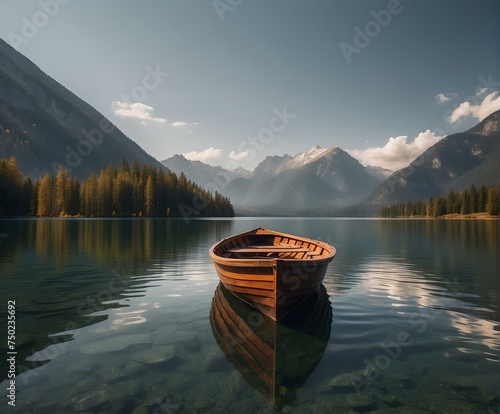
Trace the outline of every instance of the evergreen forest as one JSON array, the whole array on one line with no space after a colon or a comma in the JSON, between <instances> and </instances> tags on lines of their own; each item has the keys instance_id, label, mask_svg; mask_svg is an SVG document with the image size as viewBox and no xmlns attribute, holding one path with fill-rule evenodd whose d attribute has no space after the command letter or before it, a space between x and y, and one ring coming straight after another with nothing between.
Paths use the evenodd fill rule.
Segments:
<instances>
[{"instance_id":1,"label":"evergreen forest","mask_svg":"<svg viewBox=\"0 0 500 414\"><path fill-rule=\"evenodd\" d=\"M217 191L213 194L187 179L183 172L178 176L170 170L164 171L149 165L140 166L136 160L131 165L123 159L119 167L112 164L82 181L75 177L71 177L67 171L60 166L56 175L47 174L34 182L20 171L15 158L11 156L10 160L0 159L0 216L69 217L179 217L189 218L200 217L234 216L234 210L228 198L221 195Z\"/></svg>"},{"instance_id":2,"label":"evergreen forest","mask_svg":"<svg viewBox=\"0 0 500 414\"><path fill-rule=\"evenodd\" d=\"M448 214L457 214L464 215L478 213L487 213L493 216L499 215L500 211L500 190L496 187L487 187L483 185L478 188L473 183L470 187L459 192L449 191L446 196L430 197L427 202L423 201L409 201L405 203L396 203L381 208L379 215L381 217L432 217L436 218Z\"/></svg>"}]
</instances>

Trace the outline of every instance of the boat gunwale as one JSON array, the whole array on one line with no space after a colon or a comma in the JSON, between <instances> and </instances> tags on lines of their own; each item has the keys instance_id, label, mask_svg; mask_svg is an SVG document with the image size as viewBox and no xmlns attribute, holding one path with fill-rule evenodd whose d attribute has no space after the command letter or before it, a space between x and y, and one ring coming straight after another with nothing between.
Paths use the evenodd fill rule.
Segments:
<instances>
[{"instance_id":1,"label":"boat gunwale","mask_svg":"<svg viewBox=\"0 0 500 414\"><path fill-rule=\"evenodd\" d=\"M284 264L288 264L296 266L313 262L317 264L329 263L336 256L336 248L329 244L321 241L299 236L288 234L259 227L254 229L230 236L220 240L212 245L209 250L209 254L212 260L218 264L236 267L242 267L246 266L257 267L274 267L277 260ZM231 241L240 239L245 236L250 236L257 235L258 230L262 232L260 234L277 236L299 241L300 242L312 244L322 248L328 252L326 255L318 255L318 257L300 258L257 257L253 256L248 258L242 257L223 257L215 253L215 249L223 244ZM267 249L262 248L263 252Z\"/></svg>"}]
</instances>

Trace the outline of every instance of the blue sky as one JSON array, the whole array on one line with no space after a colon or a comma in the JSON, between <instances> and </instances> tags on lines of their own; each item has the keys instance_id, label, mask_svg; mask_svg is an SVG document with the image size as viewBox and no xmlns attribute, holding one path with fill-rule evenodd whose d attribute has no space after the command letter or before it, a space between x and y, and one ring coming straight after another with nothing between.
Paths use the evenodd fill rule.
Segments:
<instances>
[{"instance_id":1,"label":"blue sky","mask_svg":"<svg viewBox=\"0 0 500 414\"><path fill-rule=\"evenodd\" d=\"M232 168L241 167L251 169L267 155L295 154L305 148L318 144L323 147L337 146L349 151L364 163L396 169L403 166L443 136L468 129L500 106L500 3L496 0L471 1L467 0L312 1L284 0L179 0L175 1L87 0L49 0L31 1L3 0L0 9L0 36L33 61L44 71L100 111L159 161L178 153L215 165Z\"/></svg>"}]
</instances>

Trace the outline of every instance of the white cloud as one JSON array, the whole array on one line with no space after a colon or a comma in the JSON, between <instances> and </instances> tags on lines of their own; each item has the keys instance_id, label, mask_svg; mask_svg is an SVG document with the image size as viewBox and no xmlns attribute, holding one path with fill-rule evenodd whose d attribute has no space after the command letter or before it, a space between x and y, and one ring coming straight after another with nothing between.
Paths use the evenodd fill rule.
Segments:
<instances>
[{"instance_id":1,"label":"white cloud","mask_svg":"<svg viewBox=\"0 0 500 414\"><path fill-rule=\"evenodd\" d=\"M444 137L437 135L429 130L427 130L418 135L410 144L407 136L391 137L385 146L381 147L373 147L363 150L354 150L348 151L350 154L364 165L368 165L377 166L395 171L407 166L427 149Z\"/></svg>"},{"instance_id":2,"label":"white cloud","mask_svg":"<svg viewBox=\"0 0 500 414\"><path fill-rule=\"evenodd\" d=\"M172 127L181 127L189 125L186 122L182 121L176 121L171 124Z\"/></svg>"},{"instance_id":3,"label":"white cloud","mask_svg":"<svg viewBox=\"0 0 500 414\"><path fill-rule=\"evenodd\" d=\"M200 161L205 162L216 159L220 157L222 153L222 149L216 149L212 147L210 147L200 152L194 151L187 153L183 154L185 158L191 160L196 161Z\"/></svg>"},{"instance_id":4,"label":"white cloud","mask_svg":"<svg viewBox=\"0 0 500 414\"><path fill-rule=\"evenodd\" d=\"M449 101L457 97L457 94L453 93L439 93L439 94L435 96L435 98L436 102L440 103L444 103Z\"/></svg>"},{"instance_id":5,"label":"white cloud","mask_svg":"<svg viewBox=\"0 0 500 414\"><path fill-rule=\"evenodd\" d=\"M481 88L478 88L476 91L476 96L486 95L489 91L489 89L485 87Z\"/></svg>"},{"instance_id":6,"label":"white cloud","mask_svg":"<svg viewBox=\"0 0 500 414\"><path fill-rule=\"evenodd\" d=\"M229 158L233 160L242 160L246 158L250 155L250 151L245 151L238 153L234 151L231 151L229 154Z\"/></svg>"},{"instance_id":7,"label":"white cloud","mask_svg":"<svg viewBox=\"0 0 500 414\"><path fill-rule=\"evenodd\" d=\"M463 102L456 108L452 112L448 119L451 124L455 123L462 118L465 117L471 116L481 121L486 117L495 111L500 110L500 98L499 93L495 91L486 96L483 101L476 104L472 103L468 101ZM478 92L484 93L484 90Z\"/></svg>"},{"instance_id":8,"label":"white cloud","mask_svg":"<svg viewBox=\"0 0 500 414\"><path fill-rule=\"evenodd\" d=\"M146 124L146 121L156 122L162 124L168 121L164 118L154 117L153 116L154 107L149 106L142 103L130 103L117 101L113 101L112 106L114 110L114 114L120 117L125 118L132 118L141 120L141 124Z\"/></svg>"}]
</instances>

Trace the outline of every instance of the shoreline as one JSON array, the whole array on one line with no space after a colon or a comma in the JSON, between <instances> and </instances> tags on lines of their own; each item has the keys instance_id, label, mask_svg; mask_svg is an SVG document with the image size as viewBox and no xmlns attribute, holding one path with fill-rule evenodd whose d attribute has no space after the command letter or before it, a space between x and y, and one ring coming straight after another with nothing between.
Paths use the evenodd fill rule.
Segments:
<instances>
[{"instance_id":1,"label":"shoreline","mask_svg":"<svg viewBox=\"0 0 500 414\"><path fill-rule=\"evenodd\" d=\"M437 217L440 218L450 220L499 220L500 216L498 215L489 215L491 214L484 212L479 213L461 214L456 213L452 213Z\"/></svg>"},{"instance_id":2,"label":"shoreline","mask_svg":"<svg viewBox=\"0 0 500 414\"><path fill-rule=\"evenodd\" d=\"M443 220L500 220L500 215L491 215L485 212L479 213L472 213L466 214L452 213L435 217L417 215L411 216L384 217L378 217L381 218L390 218L413 219L431 219L438 220L442 219Z\"/></svg>"}]
</instances>

